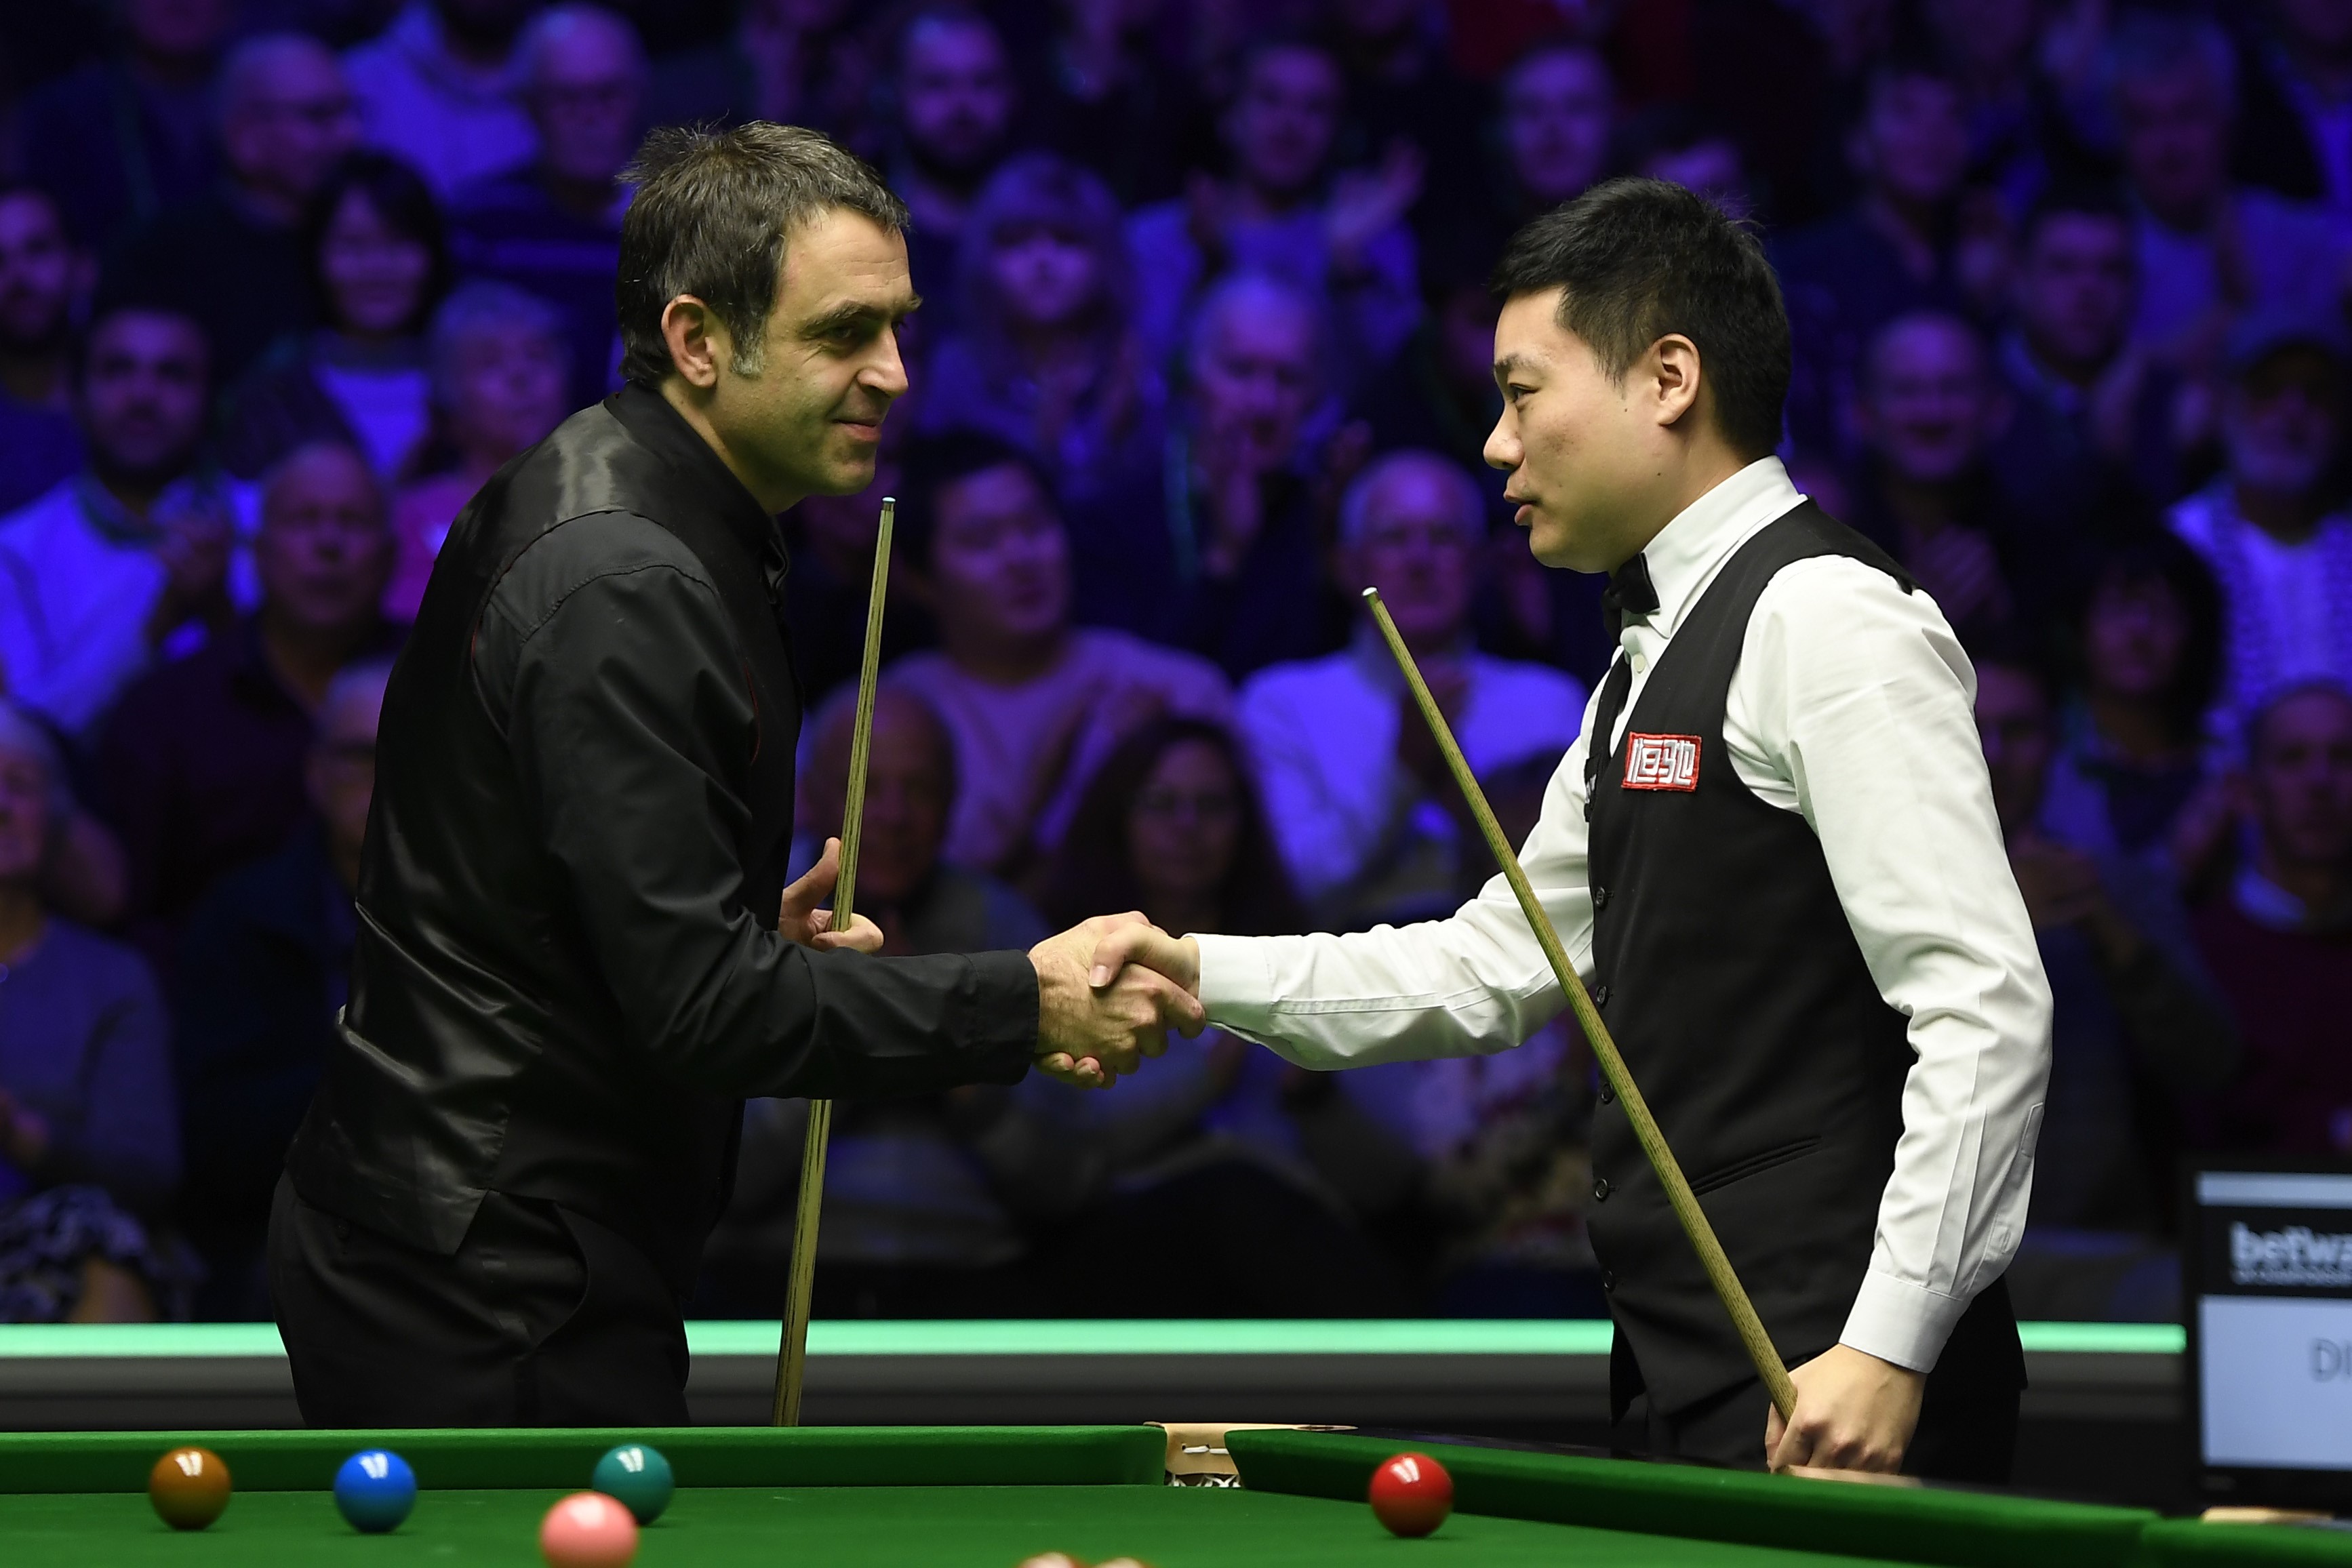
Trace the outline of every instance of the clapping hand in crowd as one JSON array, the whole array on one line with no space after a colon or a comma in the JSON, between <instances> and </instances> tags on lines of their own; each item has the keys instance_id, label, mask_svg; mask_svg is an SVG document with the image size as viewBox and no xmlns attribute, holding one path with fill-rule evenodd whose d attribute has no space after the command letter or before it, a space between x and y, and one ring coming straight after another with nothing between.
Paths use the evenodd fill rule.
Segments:
<instances>
[{"instance_id":1,"label":"clapping hand in crowd","mask_svg":"<svg viewBox=\"0 0 2352 1568\"><path fill-rule=\"evenodd\" d=\"M192 504L183 507L158 509L157 520L164 533L154 553L165 574L163 586L146 627L151 643L158 643L191 619L215 620L228 612L226 586L227 564L236 532L234 521L224 509L211 505Z\"/></svg>"}]
</instances>

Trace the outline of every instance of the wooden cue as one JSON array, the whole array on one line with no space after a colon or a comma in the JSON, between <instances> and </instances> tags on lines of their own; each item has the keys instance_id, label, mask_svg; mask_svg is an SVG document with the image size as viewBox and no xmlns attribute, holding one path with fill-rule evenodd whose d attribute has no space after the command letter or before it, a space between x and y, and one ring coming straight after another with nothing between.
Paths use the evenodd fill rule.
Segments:
<instances>
[{"instance_id":1,"label":"wooden cue","mask_svg":"<svg viewBox=\"0 0 2352 1568\"><path fill-rule=\"evenodd\" d=\"M791 1251L788 1291L773 1397L772 1426L795 1427L800 1422L817 1237L833 1106L830 1100L811 1098ZM830 928L837 933L851 928L886 597L895 520L895 497L882 500L856 706L838 869Z\"/></svg>"},{"instance_id":2,"label":"wooden cue","mask_svg":"<svg viewBox=\"0 0 2352 1568\"><path fill-rule=\"evenodd\" d=\"M1648 1159L1662 1182L1674 1210L1733 1323L1775 1406L1785 1421L1793 1412L1796 1392L1781 1360L1560 942L1376 589L1367 588L1363 595L1495 858L1517 898Z\"/></svg>"}]
</instances>

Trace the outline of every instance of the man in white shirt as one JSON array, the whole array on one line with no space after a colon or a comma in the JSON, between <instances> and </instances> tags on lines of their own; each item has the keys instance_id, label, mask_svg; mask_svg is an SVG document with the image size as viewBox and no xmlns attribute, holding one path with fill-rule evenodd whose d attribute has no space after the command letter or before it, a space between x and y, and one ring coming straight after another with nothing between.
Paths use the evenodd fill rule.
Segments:
<instances>
[{"instance_id":1,"label":"man in white shirt","mask_svg":"<svg viewBox=\"0 0 2352 1568\"><path fill-rule=\"evenodd\" d=\"M156 658L199 645L208 626L226 623L232 606L248 608L257 595L243 544L257 507L252 488L222 477L200 460L211 379L206 340L198 323L173 310L129 305L101 315L90 329L78 369L73 400L89 455L87 468L0 521L0 666L8 694L77 737L87 737L125 687Z\"/></svg>"},{"instance_id":2,"label":"man in white shirt","mask_svg":"<svg viewBox=\"0 0 2352 1568\"><path fill-rule=\"evenodd\" d=\"M1253 677L1242 692L1237 720L1255 758L1268 817L1297 889L1339 930L1444 914L1484 877L1465 869L1492 865L1390 653L1366 619L1344 652L1271 666ZM1485 537L1484 501L1465 472L1434 452L1406 450L1381 456L1350 485L1340 509L1342 567L1355 587L1377 586L1444 709L1474 769L1491 788L1513 769L1526 770L1535 789L1578 736L1586 693L1576 680L1545 665L1495 659L1472 647L1467 634L1475 557Z\"/></svg>"},{"instance_id":3,"label":"man in white shirt","mask_svg":"<svg viewBox=\"0 0 2352 1568\"><path fill-rule=\"evenodd\" d=\"M2241 733L2252 714L2285 686L2317 677L2352 685L2352 516L2336 507L2336 473L2346 418L2347 344L2339 328L2325 318L2263 310L2240 320L2230 338L2221 421L2227 467L2212 485L2179 503L2169 517L2173 531L2203 559L2220 582L2225 609L2223 729Z\"/></svg>"},{"instance_id":4,"label":"man in white shirt","mask_svg":"<svg viewBox=\"0 0 2352 1568\"><path fill-rule=\"evenodd\" d=\"M2002 843L1971 710L1973 675L1940 612L1885 556L1803 499L1773 456L1790 356L1779 288L1753 238L1691 192L1649 180L1612 180L1523 229L1502 263L1495 371L1507 404L1486 449L1546 564L1608 572L1621 648L1521 858L1798 1386L1793 1419L1778 1418L1613 1100L1595 1113L1591 1233L1617 1326L1612 1404L1646 1391L1654 1448L1734 1464L1809 1464L2000 1480L2009 1468L2024 1368L2000 1276L2022 1228L2048 1066L2049 990ZM1447 920L1342 936L1176 938L1137 925L1098 947L1097 974L1136 957L1196 988L1211 1020L1314 1068L1490 1051L1516 1045L1562 1009L1562 992L1501 878Z\"/></svg>"}]
</instances>

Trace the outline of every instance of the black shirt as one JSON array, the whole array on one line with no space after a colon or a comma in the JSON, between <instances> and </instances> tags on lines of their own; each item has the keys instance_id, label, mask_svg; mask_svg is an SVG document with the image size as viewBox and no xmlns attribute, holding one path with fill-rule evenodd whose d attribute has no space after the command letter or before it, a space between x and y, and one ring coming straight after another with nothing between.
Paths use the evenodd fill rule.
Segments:
<instances>
[{"instance_id":1,"label":"black shirt","mask_svg":"<svg viewBox=\"0 0 2352 1568\"><path fill-rule=\"evenodd\" d=\"M913 1094L1024 1075L1038 1027L1034 972L1022 953L884 959L795 946L773 930L790 821L800 701L775 610L786 562L774 522L660 396L634 387L578 415L495 476L453 526L384 702L374 803L362 871L351 1004L320 1092L289 1163L306 1202L421 1247L454 1251L487 1190L561 1203L631 1238L683 1290L726 1194L740 1096Z\"/></svg>"}]
</instances>

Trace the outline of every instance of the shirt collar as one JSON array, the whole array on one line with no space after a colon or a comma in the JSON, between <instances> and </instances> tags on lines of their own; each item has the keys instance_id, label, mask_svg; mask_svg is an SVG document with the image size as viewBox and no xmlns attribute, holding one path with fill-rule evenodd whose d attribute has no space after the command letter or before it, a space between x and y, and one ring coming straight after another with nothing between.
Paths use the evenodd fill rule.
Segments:
<instances>
[{"instance_id":1,"label":"shirt collar","mask_svg":"<svg viewBox=\"0 0 2352 1568\"><path fill-rule=\"evenodd\" d=\"M660 393L632 382L607 401L607 405L634 440L653 453L711 509L753 560L764 563L773 577L783 550L778 524L706 442Z\"/></svg>"},{"instance_id":2,"label":"shirt collar","mask_svg":"<svg viewBox=\"0 0 2352 1568\"><path fill-rule=\"evenodd\" d=\"M1658 609L1646 617L1627 616L1628 625L1640 621L1660 635L1670 636L1724 561L1759 528L1787 513L1804 500L1777 456L1766 456L1747 465L1692 503L1654 537L1642 553L1659 601Z\"/></svg>"}]
</instances>

